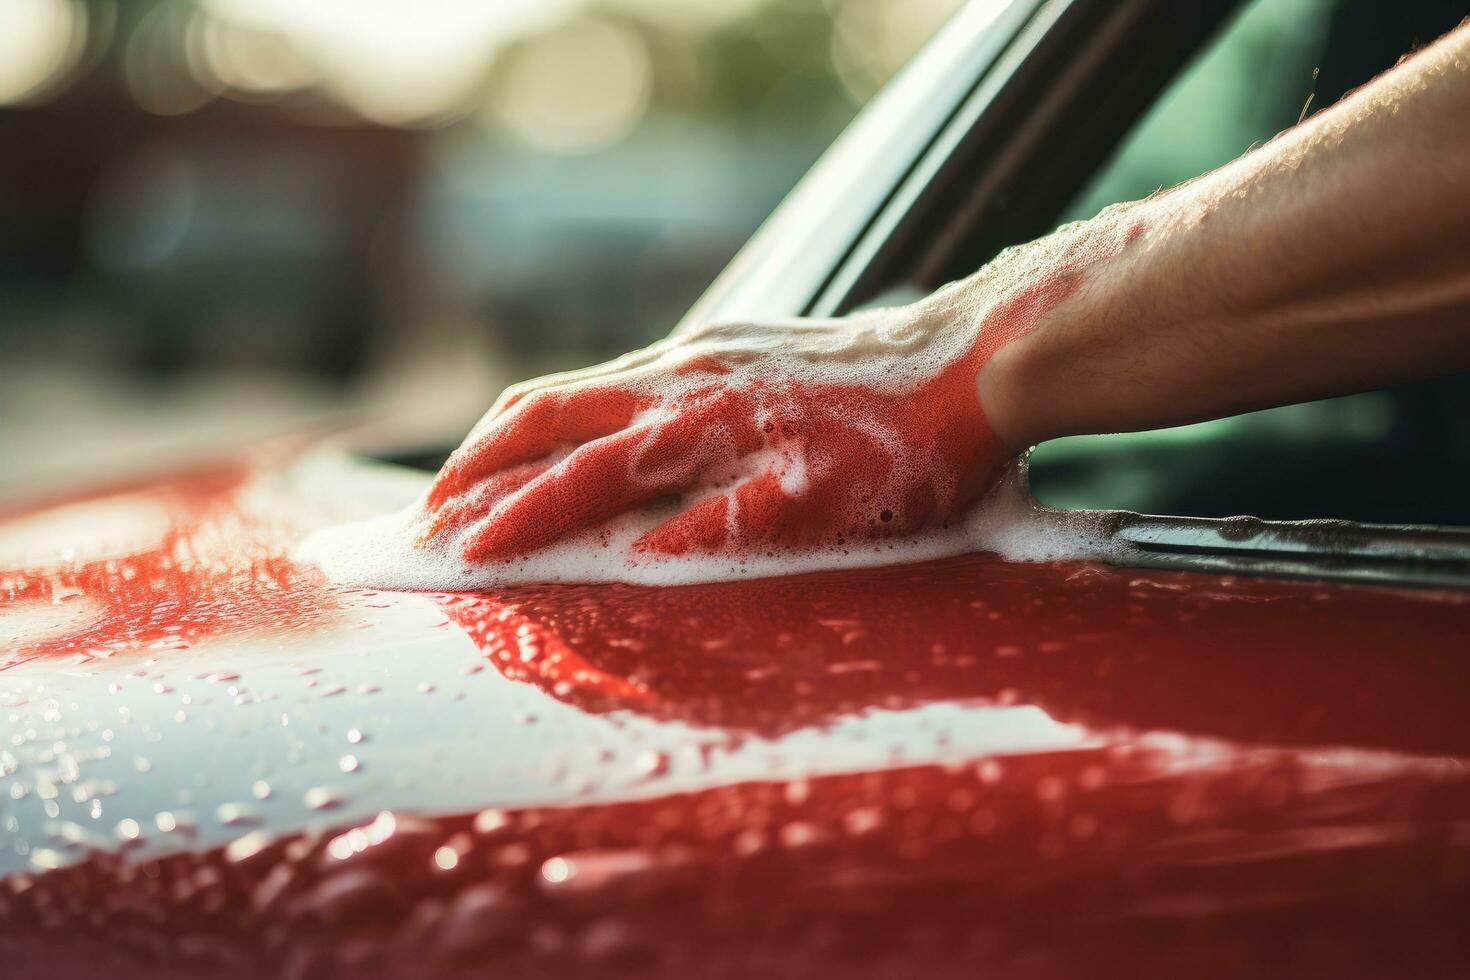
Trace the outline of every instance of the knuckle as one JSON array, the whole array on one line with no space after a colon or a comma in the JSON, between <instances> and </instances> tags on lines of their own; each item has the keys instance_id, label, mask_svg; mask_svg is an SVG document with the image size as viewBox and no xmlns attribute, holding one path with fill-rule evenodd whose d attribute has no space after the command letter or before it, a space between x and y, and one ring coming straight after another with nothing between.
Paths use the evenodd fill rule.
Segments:
<instances>
[{"instance_id":1,"label":"knuckle","mask_svg":"<svg viewBox=\"0 0 1470 980\"><path fill-rule=\"evenodd\" d=\"M508 409L524 399L534 388L530 383L520 382L509 386L502 391L501 395L497 398L496 407L500 410Z\"/></svg>"},{"instance_id":2,"label":"knuckle","mask_svg":"<svg viewBox=\"0 0 1470 980\"><path fill-rule=\"evenodd\" d=\"M543 387L528 390L513 407L516 412L524 417L529 417L533 418L546 416L554 411L560 400L553 390Z\"/></svg>"}]
</instances>

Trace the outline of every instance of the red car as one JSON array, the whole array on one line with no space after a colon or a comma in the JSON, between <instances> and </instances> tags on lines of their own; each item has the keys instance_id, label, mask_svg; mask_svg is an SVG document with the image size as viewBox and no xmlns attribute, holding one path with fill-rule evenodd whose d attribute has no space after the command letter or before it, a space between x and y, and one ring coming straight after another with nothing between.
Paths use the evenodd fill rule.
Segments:
<instances>
[{"instance_id":1,"label":"red car","mask_svg":"<svg viewBox=\"0 0 1470 980\"><path fill-rule=\"evenodd\" d=\"M403 505L422 492L442 456L305 440L137 485L100 488L2 515L0 540L0 976L646 976L1454 976L1470 968L1470 539L1453 493L1437 504L1416 481L1373 511L1421 526L1093 514L1099 560L1023 564L977 555L907 566L664 589L614 585L517 586L488 594L433 595L336 589L289 555L309 529ZM932 288L1098 200L1187 132L1199 80L1262 32L1274 3L1021 0L969 6L853 125L690 314L690 319L838 314L886 296ZM1252 456L1227 434L1184 455L1163 443L1089 441L1038 455L1032 478L1055 501L1131 466L1159 501L1208 510L1222 500L1273 516L1330 516L1361 503L1329 476L1393 451L1394 435L1266 425ZM1424 388L1385 395L1409 414ZM1325 4L1308 27L1338 29Z\"/></svg>"}]
</instances>

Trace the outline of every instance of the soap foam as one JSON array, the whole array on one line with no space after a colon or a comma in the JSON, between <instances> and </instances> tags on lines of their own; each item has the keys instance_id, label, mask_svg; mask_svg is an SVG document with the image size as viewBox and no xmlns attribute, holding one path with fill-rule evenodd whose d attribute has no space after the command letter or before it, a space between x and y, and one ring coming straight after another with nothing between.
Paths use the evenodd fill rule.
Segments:
<instances>
[{"instance_id":1,"label":"soap foam","mask_svg":"<svg viewBox=\"0 0 1470 980\"><path fill-rule=\"evenodd\" d=\"M1019 561L1115 558L1116 545L1097 514L1056 511L1037 505L1024 488L1024 463L1011 468L1007 474L963 522L949 528L902 538L772 554L677 556L636 550L631 546L666 517L658 509L625 515L607 526L507 563L468 562L451 551L418 546L426 522L423 501L401 510L362 521L323 529L309 536L298 551L298 559L318 564L333 581L346 585L403 590L444 591L480 591L517 583L617 582L664 586L786 575L823 570L868 567L924 561L980 551Z\"/></svg>"}]
</instances>

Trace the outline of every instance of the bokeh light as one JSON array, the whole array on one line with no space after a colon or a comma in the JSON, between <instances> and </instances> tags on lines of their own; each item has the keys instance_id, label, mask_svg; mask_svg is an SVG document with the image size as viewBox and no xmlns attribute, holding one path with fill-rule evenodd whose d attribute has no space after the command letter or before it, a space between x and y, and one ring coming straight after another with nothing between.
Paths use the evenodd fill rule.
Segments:
<instances>
[{"instance_id":1,"label":"bokeh light","mask_svg":"<svg viewBox=\"0 0 1470 980\"><path fill-rule=\"evenodd\" d=\"M188 58L188 40L200 16L194 5L183 0L175 0L156 5L134 26L128 40L124 58L124 71L129 89L138 105L149 112L160 115L179 115L198 109L214 97L214 93L201 84L191 69Z\"/></svg>"},{"instance_id":2,"label":"bokeh light","mask_svg":"<svg viewBox=\"0 0 1470 980\"><path fill-rule=\"evenodd\" d=\"M647 47L638 34L626 27L601 18L580 18L524 44L509 57L506 70L491 93L490 112L522 140L534 146L553 151L584 150L610 143L626 135L646 113L654 72Z\"/></svg>"},{"instance_id":3,"label":"bokeh light","mask_svg":"<svg viewBox=\"0 0 1470 980\"><path fill-rule=\"evenodd\" d=\"M437 121L472 110L489 63L503 46L514 39L557 22L581 5L582 0L530 0L491 2L480 0L417 0L407 15L401 0L206 0L206 8L224 20L280 37L320 72L323 86L360 115L372 121L392 125L406 125Z\"/></svg>"},{"instance_id":4,"label":"bokeh light","mask_svg":"<svg viewBox=\"0 0 1470 980\"><path fill-rule=\"evenodd\" d=\"M64 79L80 59L85 46L87 27L86 11L78 0L4 0L0 5L0 105L22 104L51 89Z\"/></svg>"},{"instance_id":5,"label":"bokeh light","mask_svg":"<svg viewBox=\"0 0 1470 980\"><path fill-rule=\"evenodd\" d=\"M607 6L659 24L668 29L695 33L716 30L746 17L767 4L771 0L609 0Z\"/></svg>"},{"instance_id":6,"label":"bokeh light","mask_svg":"<svg viewBox=\"0 0 1470 980\"><path fill-rule=\"evenodd\" d=\"M787 71L834 78L855 102L866 101L922 44L963 0L556 0L419 0L408 9L400 0L154 0L130 7L119 57L122 76L135 103L155 115L180 115L200 109L217 97L264 103L306 92L312 97L295 105L335 106L373 124L395 127L442 126L478 112L533 148L558 153L604 146L629 134L656 99L666 105L688 100L689 79L679 60L697 45L728 45L740 37L754 40ZM113 9L101 0L5 0L0 5L0 104L31 102L75 74L89 48L89 14Z\"/></svg>"},{"instance_id":7,"label":"bokeh light","mask_svg":"<svg viewBox=\"0 0 1470 980\"><path fill-rule=\"evenodd\" d=\"M207 15L193 19L188 38L188 59L196 78L201 82L233 97L266 98L306 88L320 81L320 73L296 48L291 39L279 31L254 28L220 16Z\"/></svg>"}]
</instances>

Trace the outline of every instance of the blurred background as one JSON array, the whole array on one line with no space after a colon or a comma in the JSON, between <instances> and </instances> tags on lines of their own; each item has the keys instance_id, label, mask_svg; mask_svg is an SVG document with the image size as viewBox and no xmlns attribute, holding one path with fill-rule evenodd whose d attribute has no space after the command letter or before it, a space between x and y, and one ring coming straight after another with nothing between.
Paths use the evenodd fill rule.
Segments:
<instances>
[{"instance_id":1,"label":"blurred background","mask_svg":"<svg viewBox=\"0 0 1470 980\"><path fill-rule=\"evenodd\" d=\"M151 461L365 412L407 441L462 433L508 381L600 360L663 336L862 104L949 16L961 0L69 0L2 0L0 8L0 459L0 496L64 481L97 467L133 469Z\"/></svg>"}]
</instances>

